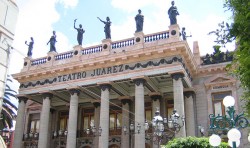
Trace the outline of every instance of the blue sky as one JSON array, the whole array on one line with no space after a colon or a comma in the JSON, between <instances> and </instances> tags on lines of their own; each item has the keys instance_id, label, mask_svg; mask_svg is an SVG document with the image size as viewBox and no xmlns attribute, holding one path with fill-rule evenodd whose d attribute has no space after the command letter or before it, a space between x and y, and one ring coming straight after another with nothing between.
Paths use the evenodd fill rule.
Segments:
<instances>
[{"instance_id":1,"label":"blue sky","mask_svg":"<svg viewBox=\"0 0 250 148\"><path fill-rule=\"evenodd\" d=\"M80 0L16 0L19 10L19 16L16 30L15 39L13 45L15 49L12 53L9 73L19 73L23 65L23 59L25 58L28 48L24 43L26 39L28 42L30 37L34 37L35 42L33 52L33 58L45 57L50 47L46 45L54 29L57 33L57 43L56 45L58 53L72 50L73 46L77 44L76 35L76 31L73 27L73 23L74 19L78 18L76 25L82 24L85 31L83 42L83 47L100 44L102 39L105 37L103 30L104 24L97 19L97 16L104 20L108 15L110 18L112 23L111 30L112 41L133 37L135 29L135 23L134 19L138 9L141 9L144 16L144 34L146 34L168 30L169 20L167 13L168 8L171 6L171 0ZM201 54L212 53L215 37L206 35L211 31L216 29L218 23L229 20L230 13L225 13L223 6L223 0L175 0L175 4L177 7L180 14L177 18L180 27L186 27L187 34L192 34L193 38L188 38L188 41L191 51L193 46L193 41L198 41Z\"/></svg>"}]
</instances>

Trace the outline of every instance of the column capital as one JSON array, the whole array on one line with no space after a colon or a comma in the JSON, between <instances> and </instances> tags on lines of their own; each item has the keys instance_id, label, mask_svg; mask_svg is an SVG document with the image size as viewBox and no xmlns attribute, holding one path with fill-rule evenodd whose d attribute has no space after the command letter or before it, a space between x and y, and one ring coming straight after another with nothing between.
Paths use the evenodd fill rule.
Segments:
<instances>
[{"instance_id":1,"label":"column capital","mask_svg":"<svg viewBox=\"0 0 250 148\"><path fill-rule=\"evenodd\" d=\"M97 108L102 104L99 102L93 102L94 107Z\"/></svg>"},{"instance_id":2,"label":"column capital","mask_svg":"<svg viewBox=\"0 0 250 148\"><path fill-rule=\"evenodd\" d=\"M146 81L145 79L141 78L136 78L138 79L134 79L133 81L135 84L135 85L139 86L140 84L144 85Z\"/></svg>"},{"instance_id":3,"label":"column capital","mask_svg":"<svg viewBox=\"0 0 250 148\"><path fill-rule=\"evenodd\" d=\"M180 78L183 78L185 75L183 73L179 72L177 73L175 73L171 74L172 79L175 79L176 81Z\"/></svg>"},{"instance_id":4,"label":"column capital","mask_svg":"<svg viewBox=\"0 0 250 148\"><path fill-rule=\"evenodd\" d=\"M105 91L107 88L109 92L110 90L112 86L113 85L107 84L100 84L100 87L102 91Z\"/></svg>"},{"instance_id":5,"label":"column capital","mask_svg":"<svg viewBox=\"0 0 250 148\"><path fill-rule=\"evenodd\" d=\"M126 103L130 104L131 103L131 99L121 99L121 103L124 105L128 104Z\"/></svg>"},{"instance_id":6,"label":"column capital","mask_svg":"<svg viewBox=\"0 0 250 148\"><path fill-rule=\"evenodd\" d=\"M47 96L50 100L53 96L53 94L48 92L44 93L42 93L42 97L45 98L47 98Z\"/></svg>"},{"instance_id":7,"label":"column capital","mask_svg":"<svg viewBox=\"0 0 250 148\"><path fill-rule=\"evenodd\" d=\"M80 94L80 90L76 89L70 89L68 90L71 95L74 95L76 93L78 97Z\"/></svg>"},{"instance_id":8,"label":"column capital","mask_svg":"<svg viewBox=\"0 0 250 148\"><path fill-rule=\"evenodd\" d=\"M154 94L150 95L150 96L153 101L155 101L160 100L162 97L162 95L158 94Z\"/></svg>"},{"instance_id":9,"label":"column capital","mask_svg":"<svg viewBox=\"0 0 250 148\"><path fill-rule=\"evenodd\" d=\"M17 97L19 101L19 104L22 100L25 104L27 102L28 98L24 96L17 96Z\"/></svg>"},{"instance_id":10,"label":"column capital","mask_svg":"<svg viewBox=\"0 0 250 148\"><path fill-rule=\"evenodd\" d=\"M185 90L184 95L187 99L188 98L191 96L192 96L196 93L194 91L190 90L186 91Z\"/></svg>"}]
</instances>

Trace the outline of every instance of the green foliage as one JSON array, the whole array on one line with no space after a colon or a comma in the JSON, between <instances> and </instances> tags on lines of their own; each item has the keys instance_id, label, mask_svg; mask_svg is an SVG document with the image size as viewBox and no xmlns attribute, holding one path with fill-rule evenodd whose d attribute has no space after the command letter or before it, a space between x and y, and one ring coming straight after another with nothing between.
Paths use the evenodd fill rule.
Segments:
<instances>
[{"instance_id":1,"label":"green foliage","mask_svg":"<svg viewBox=\"0 0 250 148\"><path fill-rule=\"evenodd\" d=\"M209 143L209 139L205 137L200 138L194 137L188 137L184 138L176 138L168 142L168 144L164 147L167 148L213 148ZM226 148L228 147L227 143L223 142L222 142L219 147L216 148Z\"/></svg>"},{"instance_id":2,"label":"green foliage","mask_svg":"<svg viewBox=\"0 0 250 148\"><path fill-rule=\"evenodd\" d=\"M241 86L239 86L245 90L243 97L244 101L246 110L249 116L250 116L250 8L250 1L248 0L225 0L224 6L227 10L232 12L232 16L234 23L230 26L226 23L222 22L219 26L220 29L218 29L215 31L210 32L209 34L214 34L217 36L217 40L215 41L217 44L224 45L235 40L236 40L237 48L236 52L234 54L234 58L232 64L228 65L227 68L231 74L235 75L241 82Z\"/></svg>"},{"instance_id":3,"label":"green foliage","mask_svg":"<svg viewBox=\"0 0 250 148\"><path fill-rule=\"evenodd\" d=\"M11 128L13 125L13 120L16 116L17 107L12 103L11 98L15 98L16 100L16 96L17 92L10 88L9 83L12 83L12 80L9 75L7 78L6 86L4 94L2 107L1 116L2 119L0 121L0 129L7 128Z\"/></svg>"}]
</instances>

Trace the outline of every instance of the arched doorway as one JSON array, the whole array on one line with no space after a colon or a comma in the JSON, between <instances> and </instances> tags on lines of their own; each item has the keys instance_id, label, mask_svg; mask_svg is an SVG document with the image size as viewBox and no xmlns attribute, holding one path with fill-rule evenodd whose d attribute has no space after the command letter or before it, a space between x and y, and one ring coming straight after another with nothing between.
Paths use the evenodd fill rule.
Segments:
<instances>
[{"instance_id":1,"label":"arched doorway","mask_svg":"<svg viewBox=\"0 0 250 148\"><path fill-rule=\"evenodd\" d=\"M108 147L110 148L119 148L121 147L115 144L113 144Z\"/></svg>"}]
</instances>

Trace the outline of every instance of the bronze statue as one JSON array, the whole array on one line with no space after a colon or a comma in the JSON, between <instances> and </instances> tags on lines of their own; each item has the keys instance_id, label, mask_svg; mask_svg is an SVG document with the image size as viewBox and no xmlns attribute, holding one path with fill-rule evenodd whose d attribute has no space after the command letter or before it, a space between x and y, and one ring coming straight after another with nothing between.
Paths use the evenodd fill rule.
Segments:
<instances>
[{"instance_id":1,"label":"bronze statue","mask_svg":"<svg viewBox=\"0 0 250 148\"><path fill-rule=\"evenodd\" d=\"M105 24L104 30L106 38L107 39L111 39L111 31L110 27L112 22L111 22L109 17L106 17L106 22L102 20L98 17L97 17L99 20Z\"/></svg>"},{"instance_id":2,"label":"bronze statue","mask_svg":"<svg viewBox=\"0 0 250 148\"><path fill-rule=\"evenodd\" d=\"M144 17L145 16L141 15L141 11L139 8L138 13L135 18L136 26L136 31L134 32L139 32L143 31L143 27Z\"/></svg>"},{"instance_id":3,"label":"bronze statue","mask_svg":"<svg viewBox=\"0 0 250 148\"><path fill-rule=\"evenodd\" d=\"M28 47L28 51L27 55L28 57L32 57L32 53L34 42L33 37L30 37L31 40L28 45L26 40L25 43Z\"/></svg>"},{"instance_id":4,"label":"bronze statue","mask_svg":"<svg viewBox=\"0 0 250 148\"><path fill-rule=\"evenodd\" d=\"M53 31L53 34L47 44L47 46L50 42L50 52L51 52L55 51L56 53L56 49L55 44L57 42L56 37L56 33L57 32Z\"/></svg>"},{"instance_id":5,"label":"bronze statue","mask_svg":"<svg viewBox=\"0 0 250 148\"><path fill-rule=\"evenodd\" d=\"M185 27L183 27L181 33L183 40L186 40L187 38L188 37L192 37L192 35L188 36L186 35Z\"/></svg>"},{"instance_id":6,"label":"bronze statue","mask_svg":"<svg viewBox=\"0 0 250 148\"><path fill-rule=\"evenodd\" d=\"M85 34L85 30L83 29L81 24L79 24L79 28L76 28L75 25L77 19L75 19L74 22L74 29L76 29L78 33L77 34L77 40L79 45L82 45L83 35L84 32Z\"/></svg>"},{"instance_id":7,"label":"bronze statue","mask_svg":"<svg viewBox=\"0 0 250 148\"><path fill-rule=\"evenodd\" d=\"M172 6L169 8L168 13L170 20L170 25L178 24L177 23L177 21L176 16L180 14L179 13L176 6L174 6L175 2L173 1L171 2Z\"/></svg>"}]
</instances>

